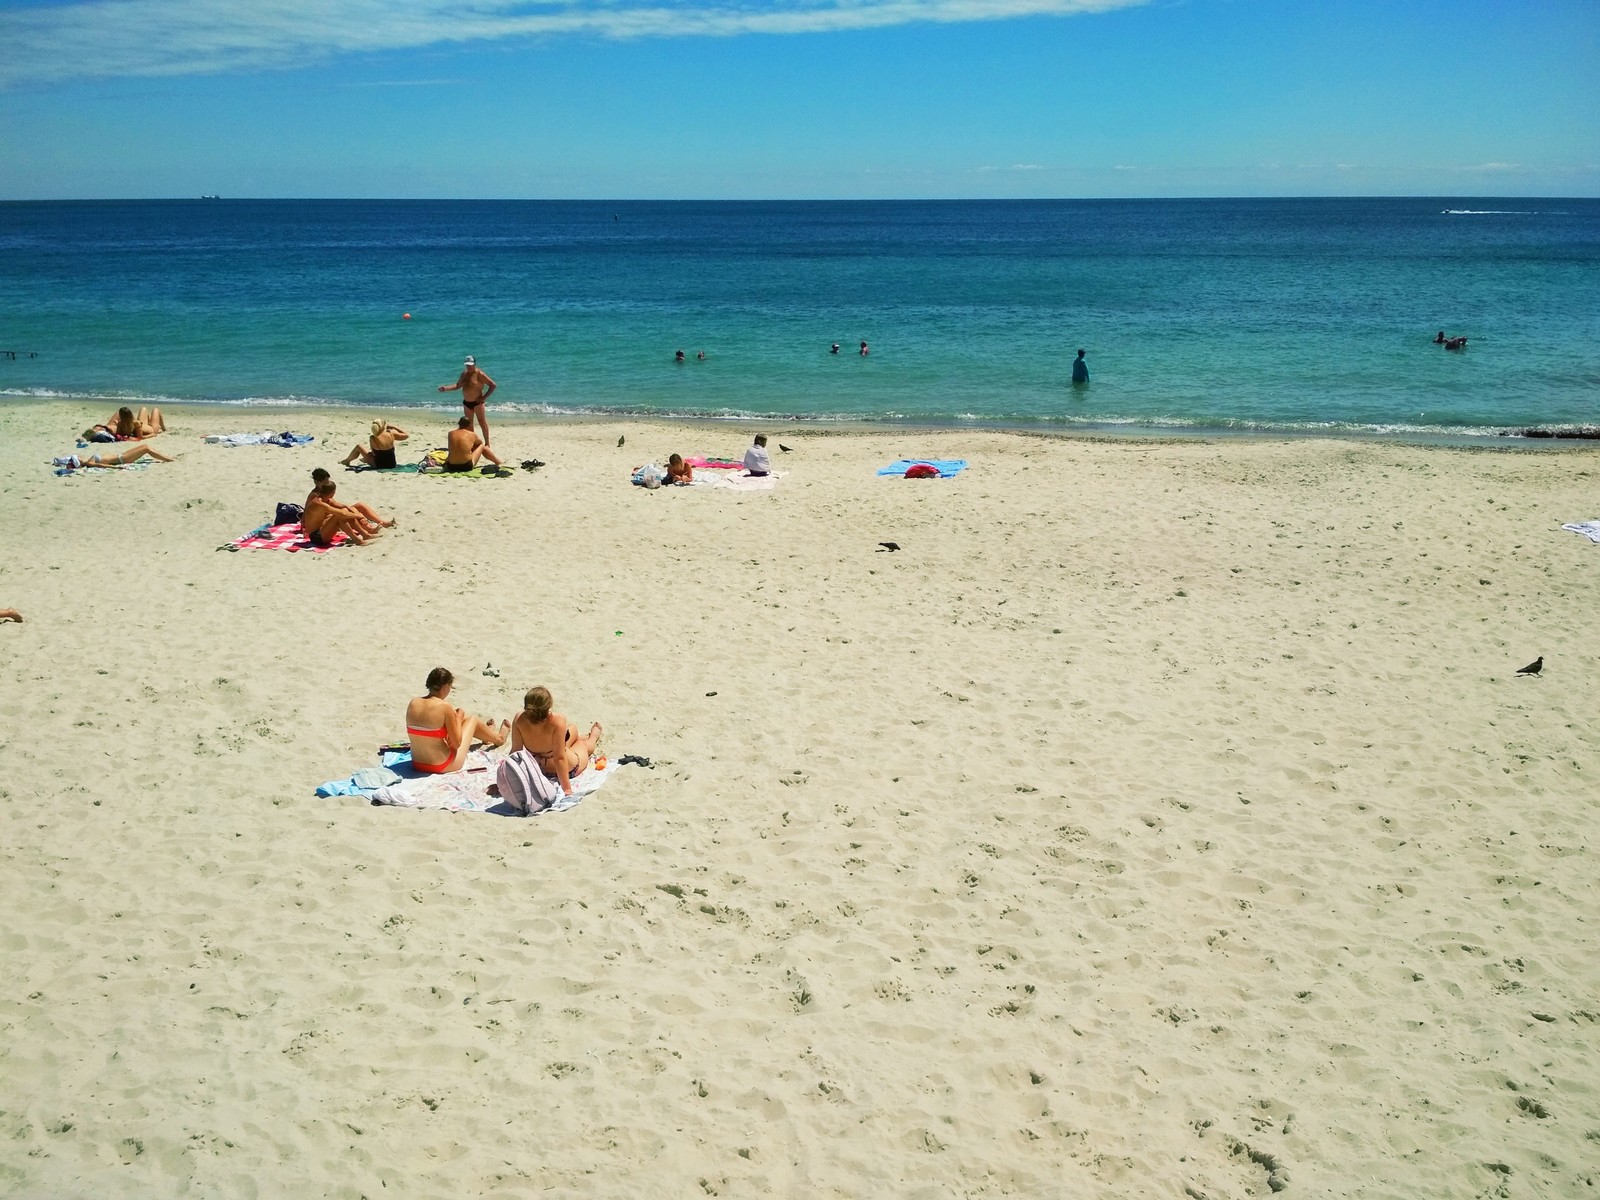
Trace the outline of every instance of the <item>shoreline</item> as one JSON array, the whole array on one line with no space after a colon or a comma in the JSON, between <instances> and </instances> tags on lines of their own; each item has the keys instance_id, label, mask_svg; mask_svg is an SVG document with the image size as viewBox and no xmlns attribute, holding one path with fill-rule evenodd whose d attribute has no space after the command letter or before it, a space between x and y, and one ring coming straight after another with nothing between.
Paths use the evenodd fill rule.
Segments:
<instances>
[{"instance_id":1,"label":"shoreline","mask_svg":"<svg viewBox=\"0 0 1600 1200\"><path fill-rule=\"evenodd\" d=\"M1478 433L1416 430L1197 427L1095 423L1064 427L1041 422L937 421L914 419L887 421L662 413L562 412L490 407L491 433L498 422L510 427L639 423L719 429L732 425L767 431L782 429L801 430L810 436L912 433L996 433L1080 441L1184 442L1327 441L1350 444L1407 445L1456 449L1545 450L1562 451L1600 443L1600 426L1557 426L1546 429L1500 429ZM442 423L460 416L459 405L381 406L355 403L149 400L135 402L124 397L75 397L0 395L0 409L7 404L81 407L102 415L124 404L218 414L250 414L253 421L271 414L301 414L307 419L345 419L363 414L368 422L375 413L432 415Z\"/></svg>"},{"instance_id":2,"label":"shoreline","mask_svg":"<svg viewBox=\"0 0 1600 1200\"><path fill-rule=\"evenodd\" d=\"M723 423L534 420L491 425L504 455L548 464L499 479L338 471L373 409L270 411L319 440L299 448L200 444L260 419L236 407L165 406L175 463L57 478L47 465L105 405L0 406L0 604L27 617L0 627L6 852L0 911L9 985L0 1008L0 1063L17 1099L0 1114L0 1191L33 1194L358 1195L961 1195L1350 1195L1581 1194L1590 1175L1600 1053L1594 1034L1599 649L1588 639L1600 548L1560 526L1600 517L1600 447L1517 455L1330 439L1091 439L970 431L784 429L772 491L634 488L627 476L643 456L741 451L751 431ZM644 755L573 809L528 820L315 798L403 734L405 705L438 664L456 673L452 703L499 720L541 684L580 728L599 720L611 760ZM315 466L399 524L368 546L316 554L222 548L306 492ZM875 469L909 454L969 460L954 479L890 480Z\"/></svg>"}]
</instances>

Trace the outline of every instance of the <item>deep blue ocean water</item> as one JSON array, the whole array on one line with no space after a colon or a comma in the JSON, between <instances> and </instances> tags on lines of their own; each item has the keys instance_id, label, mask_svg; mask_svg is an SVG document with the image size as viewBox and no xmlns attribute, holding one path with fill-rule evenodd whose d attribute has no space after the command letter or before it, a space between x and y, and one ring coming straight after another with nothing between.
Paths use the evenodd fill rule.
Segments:
<instances>
[{"instance_id":1,"label":"deep blue ocean water","mask_svg":"<svg viewBox=\"0 0 1600 1200\"><path fill-rule=\"evenodd\" d=\"M1012 425L1477 434L1518 427L1600 423L1600 201L1417 198L1139 201L743 202L176 201L0 203L0 349L24 352L0 363L0 395L459 407L435 385L453 381L468 352L499 383L494 405L537 411L783 416L819 420L970 422ZM1068 386L1075 348L1086 348L1093 382ZM1462 354L1430 344L1437 329L1471 338Z\"/></svg>"}]
</instances>

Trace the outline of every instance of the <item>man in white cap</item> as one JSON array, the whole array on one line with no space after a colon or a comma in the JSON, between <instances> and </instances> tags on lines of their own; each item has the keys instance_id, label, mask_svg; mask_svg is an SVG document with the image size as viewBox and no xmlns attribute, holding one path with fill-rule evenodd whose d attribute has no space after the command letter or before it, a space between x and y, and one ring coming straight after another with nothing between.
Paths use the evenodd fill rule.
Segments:
<instances>
[{"instance_id":1,"label":"man in white cap","mask_svg":"<svg viewBox=\"0 0 1600 1200\"><path fill-rule=\"evenodd\" d=\"M439 385L438 391L461 390L465 417L471 422L474 418L481 427L484 445L488 445L490 441L485 402L496 388L495 382L477 367L475 357L468 354L465 359L463 370L454 385Z\"/></svg>"}]
</instances>

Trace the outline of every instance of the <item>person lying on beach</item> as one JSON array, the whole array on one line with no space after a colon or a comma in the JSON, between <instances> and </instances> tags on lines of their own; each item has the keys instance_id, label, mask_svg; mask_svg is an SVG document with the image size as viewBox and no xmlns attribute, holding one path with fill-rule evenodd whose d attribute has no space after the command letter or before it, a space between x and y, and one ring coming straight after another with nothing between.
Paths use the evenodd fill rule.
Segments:
<instances>
[{"instance_id":1,"label":"person lying on beach","mask_svg":"<svg viewBox=\"0 0 1600 1200\"><path fill-rule=\"evenodd\" d=\"M142 408L135 414L130 407L122 406L108 423L111 431L119 440L134 440L152 437L165 431L166 427L160 408Z\"/></svg>"},{"instance_id":2,"label":"person lying on beach","mask_svg":"<svg viewBox=\"0 0 1600 1200\"><path fill-rule=\"evenodd\" d=\"M396 467L395 442L408 439L408 433L398 426L381 419L372 422L368 446L356 445L340 464L348 467L358 458L367 466L378 469L388 469Z\"/></svg>"},{"instance_id":3,"label":"person lying on beach","mask_svg":"<svg viewBox=\"0 0 1600 1200\"><path fill-rule=\"evenodd\" d=\"M470 471L478 467L480 459L486 459L498 468L503 465L501 460L472 430L472 418L465 416L459 419L457 428L448 434L448 452L445 464L446 472L460 473Z\"/></svg>"},{"instance_id":4,"label":"person lying on beach","mask_svg":"<svg viewBox=\"0 0 1600 1200\"><path fill-rule=\"evenodd\" d=\"M686 485L693 481L693 469L684 460L680 454L675 453L670 456L667 466L665 483L669 484Z\"/></svg>"},{"instance_id":5,"label":"person lying on beach","mask_svg":"<svg viewBox=\"0 0 1600 1200\"><path fill-rule=\"evenodd\" d=\"M23 622L23 618L19 611L15 609L7 608L9 609L0 609L0 621L12 621L20 623Z\"/></svg>"},{"instance_id":6,"label":"person lying on beach","mask_svg":"<svg viewBox=\"0 0 1600 1200\"><path fill-rule=\"evenodd\" d=\"M321 547L332 547L334 534L343 533L358 545L365 545L379 535L376 531L370 532L362 515L333 503L336 486L329 478L318 483L306 502L301 519L302 528L311 544Z\"/></svg>"},{"instance_id":7,"label":"person lying on beach","mask_svg":"<svg viewBox=\"0 0 1600 1200\"><path fill-rule=\"evenodd\" d=\"M161 462L173 462L174 458L161 453L142 443L119 451L82 456L73 455L53 460L53 465L69 469L94 468L112 468L130 465L143 458L149 457Z\"/></svg>"},{"instance_id":8,"label":"person lying on beach","mask_svg":"<svg viewBox=\"0 0 1600 1200\"><path fill-rule=\"evenodd\" d=\"M412 699L407 705L405 719L415 769L424 773L437 774L462 770L474 741L481 741L494 748L505 743L509 723L502 721L498 730L482 718L450 705L447 700L453 688L453 674L446 668L436 667L427 675L425 696Z\"/></svg>"},{"instance_id":9,"label":"person lying on beach","mask_svg":"<svg viewBox=\"0 0 1600 1200\"><path fill-rule=\"evenodd\" d=\"M392 527L396 522L392 519L386 521L379 516L373 508L364 502L347 503L334 500L331 495L323 501L334 510L354 514L363 521L363 532L376 533L379 529ZM304 508L309 508L317 495L317 487L322 483L331 479L329 473L323 467L312 470L313 488L306 500Z\"/></svg>"},{"instance_id":10,"label":"person lying on beach","mask_svg":"<svg viewBox=\"0 0 1600 1200\"><path fill-rule=\"evenodd\" d=\"M770 460L766 449L767 439L766 434L756 434L752 445L745 453L743 461L744 468L749 475L758 477L770 474Z\"/></svg>"},{"instance_id":11,"label":"person lying on beach","mask_svg":"<svg viewBox=\"0 0 1600 1200\"><path fill-rule=\"evenodd\" d=\"M560 784L565 795L572 795L572 779L586 770L600 740L602 728L598 722L593 724L588 734L581 738L577 737L565 717L552 711L553 699L548 689L541 686L530 689L525 696L524 707L510 725L511 747L513 751L525 749L537 759L542 770Z\"/></svg>"}]
</instances>

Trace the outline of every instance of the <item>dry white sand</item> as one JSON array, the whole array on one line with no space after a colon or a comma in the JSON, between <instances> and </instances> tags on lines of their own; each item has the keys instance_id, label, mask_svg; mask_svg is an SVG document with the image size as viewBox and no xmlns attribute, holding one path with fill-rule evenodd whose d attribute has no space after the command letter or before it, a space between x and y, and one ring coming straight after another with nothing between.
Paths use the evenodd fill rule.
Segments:
<instances>
[{"instance_id":1,"label":"dry white sand","mask_svg":"<svg viewBox=\"0 0 1600 1200\"><path fill-rule=\"evenodd\" d=\"M1588 449L1513 453L1311 441L1085 442L979 432L782 433L785 480L769 495L631 488L626 470L669 451L739 453L745 429L637 422L497 425L497 448L548 467L486 482L340 474L341 498L368 500L401 524L372 547L320 555L215 549L261 522L365 432L363 412L172 411L174 464L98 478L56 478L45 465L101 408L12 402L0 409L0 602L28 618L1 628L0 1193L27 1196L1172 1196L1574 1196L1600 1193L1600 844L1600 646L1595 639L1600 549L1558 526L1600 516L1600 455ZM529 821L314 799L315 785L372 762L431 666L454 669L459 704L504 717L540 682L576 722L603 721L609 753L649 755L575 810ZM202 447L198 434L273 425L315 433L309 449ZM875 467L906 454L969 458L967 473L944 483L876 479Z\"/></svg>"}]
</instances>

